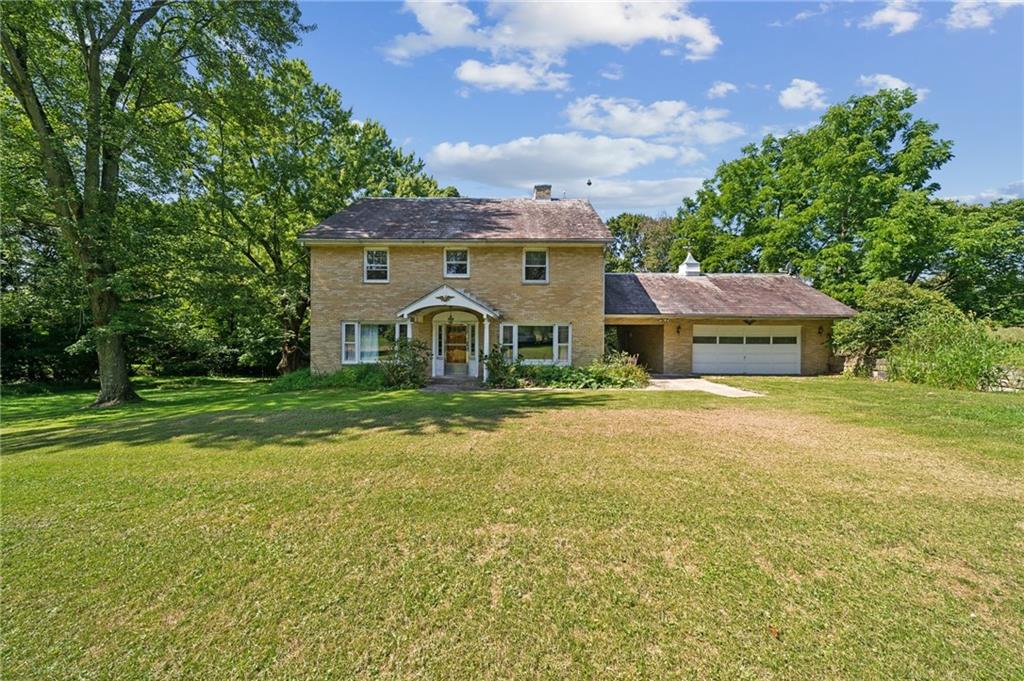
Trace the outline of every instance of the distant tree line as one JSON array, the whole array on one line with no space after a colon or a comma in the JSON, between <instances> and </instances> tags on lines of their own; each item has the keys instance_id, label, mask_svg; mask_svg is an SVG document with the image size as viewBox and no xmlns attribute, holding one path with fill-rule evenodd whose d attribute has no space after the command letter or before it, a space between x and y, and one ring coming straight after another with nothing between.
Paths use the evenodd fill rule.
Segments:
<instances>
[{"instance_id":1,"label":"distant tree line","mask_svg":"<svg viewBox=\"0 0 1024 681\"><path fill-rule=\"evenodd\" d=\"M355 121L336 90L314 81L305 63L283 56L305 30L296 3L272 1L171 3L164 0L124 0L108 3L7 2L0 17L2 145L0 151L2 368L4 380L99 380L98 406L134 399L131 372L285 372L303 365L308 347L308 260L295 235L361 196L458 195L424 173L422 160L399 149L378 122Z\"/></svg>"},{"instance_id":2,"label":"distant tree line","mask_svg":"<svg viewBox=\"0 0 1024 681\"><path fill-rule=\"evenodd\" d=\"M658 218L626 213L608 221L615 240L606 253L608 271L674 271L690 249L708 272L787 272L804 278L816 287L849 304L858 306L870 283L894 279L942 293L961 310L1003 325L1024 325L1024 200L997 201L985 206L940 199L931 174L952 158L952 142L937 137L937 125L912 116L913 92L892 90L854 98L830 108L813 128L779 137L771 135L743 149L741 158L722 163L693 197L685 198L675 218Z\"/></svg>"}]
</instances>

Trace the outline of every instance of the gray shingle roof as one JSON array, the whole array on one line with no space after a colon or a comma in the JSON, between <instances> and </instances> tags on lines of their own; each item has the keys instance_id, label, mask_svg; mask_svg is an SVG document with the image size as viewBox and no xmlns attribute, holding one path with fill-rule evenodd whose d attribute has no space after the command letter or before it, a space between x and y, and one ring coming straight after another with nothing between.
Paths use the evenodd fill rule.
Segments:
<instances>
[{"instance_id":1,"label":"gray shingle roof","mask_svg":"<svg viewBox=\"0 0 1024 681\"><path fill-rule=\"evenodd\" d=\"M513 241L531 240L554 241L611 241L610 233L588 201L577 199L550 200L449 198L366 198L358 200L346 209L328 218L315 227L300 234L299 240L379 240L444 241L477 240Z\"/></svg>"},{"instance_id":2,"label":"gray shingle roof","mask_svg":"<svg viewBox=\"0 0 1024 681\"><path fill-rule=\"evenodd\" d=\"M798 278L782 274L704 274L697 276L658 273L618 274L606 274L605 313L609 315L654 315L751 318L760 317L814 317L837 318L854 316L855 310L804 283Z\"/></svg>"}]
</instances>

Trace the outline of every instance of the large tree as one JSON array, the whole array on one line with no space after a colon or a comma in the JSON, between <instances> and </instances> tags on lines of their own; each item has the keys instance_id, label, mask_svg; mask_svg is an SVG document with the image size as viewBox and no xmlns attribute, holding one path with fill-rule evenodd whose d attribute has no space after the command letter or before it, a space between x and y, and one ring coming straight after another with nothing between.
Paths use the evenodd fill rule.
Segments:
<instances>
[{"instance_id":1,"label":"large tree","mask_svg":"<svg viewBox=\"0 0 1024 681\"><path fill-rule=\"evenodd\" d=\"M307 325L309 304L309 255L297 242L298 233L346 206L357 196L407 196L458 195L454 188L442 188L423 172L423 162L397 148L382 127L372 120L355 121L336 90L315 81L304 62L286 59L254 77L232 68L222 83L212 91L196 169L195 218L199 232L211 239L195 241L197 255L218 263L202 280L204 288L221 286L226 282L239 291L228 304L244 303L236 316L251 327L263 327L258 337L275 339L280 355L277 370L287 373L303 365L303 336Z\"/></svg>"},{"instance_id":2,"label":"large tree","mask_svg":"<svg viewBox=\"0 0 1024 681\"><path fill-rule=\"evenodd\" d=\"M124 209L133 197L173 197L188 156L198 113L207 103L208 78L221 76L229 66L257 72L280 56L301 29L298 10L294 3L260 0L244 2L197 0L186 2L122 0L118 2L6 2L0 22L0 76L20 106L31 127L53 217L64 248L74 260L88 298L101 387L95 405L112 405L136 398L130 382L122 304L126 282L122 266L126 243L137 243L149 226L138 219L145 211ZM244 63L231 57L245 54Z\"/></svg>"},{"instance_id":3,"label":"large tree","mask_svg":"<svg viewBox=\"0 0 1024 681\"><path fill-rule=\"evenodd\" d=\"M605 249L605 270L611 272L664 272L671 269L670 251L674 236L672 220L665 216L656 218L641 214L623 213L608 220L607 225L614 241Z\"/></svg>"},{"instance_id":4,"label":"large tree","mask_svg":"<svg viewBox=\"0 0 1024 681\"><path fill-rule=\"evenodd\" d=\"M951 142L936 137L937 126L911 115L916 96L909 90L891 90L852 99L830 108L815 127L779 138L769 135L758 145L745 146L742 158L722 164L692 199L685 200L677 218L678 239L672 256L679 261L690 246L707 269L731 271L788 271L811 279L815 285L847 302L854 302L867 281L892 275L913 283L939 258L934 239L942 234L946 223L928 206L931 195L939 186L931 181L931 173L951 158Z\"/></svg>"}]
</instances>

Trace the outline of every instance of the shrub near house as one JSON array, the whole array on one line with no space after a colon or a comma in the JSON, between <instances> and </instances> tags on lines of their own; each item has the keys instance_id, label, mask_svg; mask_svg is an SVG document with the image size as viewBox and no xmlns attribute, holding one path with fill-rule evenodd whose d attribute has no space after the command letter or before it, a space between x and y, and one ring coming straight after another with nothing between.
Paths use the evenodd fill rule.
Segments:
<instances>
[{"instance_id":1,"label":"shrub near house","mask_svg":"<svg viewBox=\"0 0 1024 681\"><path fill-rule=\"evenodd\" d=\"M854 373L868 373L881 358L886 360L890 379L956 389L985 390L1005 385L1007 375L1006 360L1009 346L998 338L986 324L962 312L939 292L892 279L871 283L862 297L860 314L855 318L839 322L835 327L834 342L837 350L855 358Z\"/></svg>"}]
</instances>

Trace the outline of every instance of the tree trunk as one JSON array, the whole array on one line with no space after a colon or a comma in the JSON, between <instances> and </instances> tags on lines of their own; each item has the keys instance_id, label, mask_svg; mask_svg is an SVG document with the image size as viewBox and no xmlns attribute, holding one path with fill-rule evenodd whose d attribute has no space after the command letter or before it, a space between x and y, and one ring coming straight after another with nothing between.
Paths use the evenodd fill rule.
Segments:
<instances>
[{"instance_id":1,"label":"tree trunk","mask_svg":"<svg viewBox=\"0 0 1024 681\"><path fill-rule=\"evenodd\" d=\"M98 408L118 406L124 403L141 399L135 392L129 380L128 365L124 343L124 334L110 329L110 322L119 303L115 294L108 290L94 290L90 294L96 335L96 347L99 369L100 391L91 407Z\"/></svg>"},{"instance_id":2,"label":"tree trunk","mask_svg":"<svg viewBox=\"0 0 1024 681\"><path fill-rule=\"evenodd\" d=\"M308 308L308 301L304 301L293 310L286 307L281 319L285 333L285 338L282 344L281 358L277 367L278 373L285 374L302 368L305 363L300 342L301 330Z\"/></svg>"},{"instance_id":3,"label":"tree trunk","mask_svg":"<svg viewBox=\"0 0 1024 681\"><path fill-rule=\"evenodd\" d=\"M282 346L281 358L277 366L278 373L283 374L289 373L301 368L303 363L301 349L295 338L291 336L288 336Z\"/></svg>"},{"instance_id":4,"label":"tree trunk","mask_svg":"<svg viewBox=\"0 0 1024 681\"><path fill-rule=\"evenodd\" d=\"M99 367L100 391L91 407L98 408L117 406L127 402L140 400L129 381L127 360L124 345L124 335L118 332L105 331L100 334L96 341L97 352Z\"/></svg>"}]
</instances>

